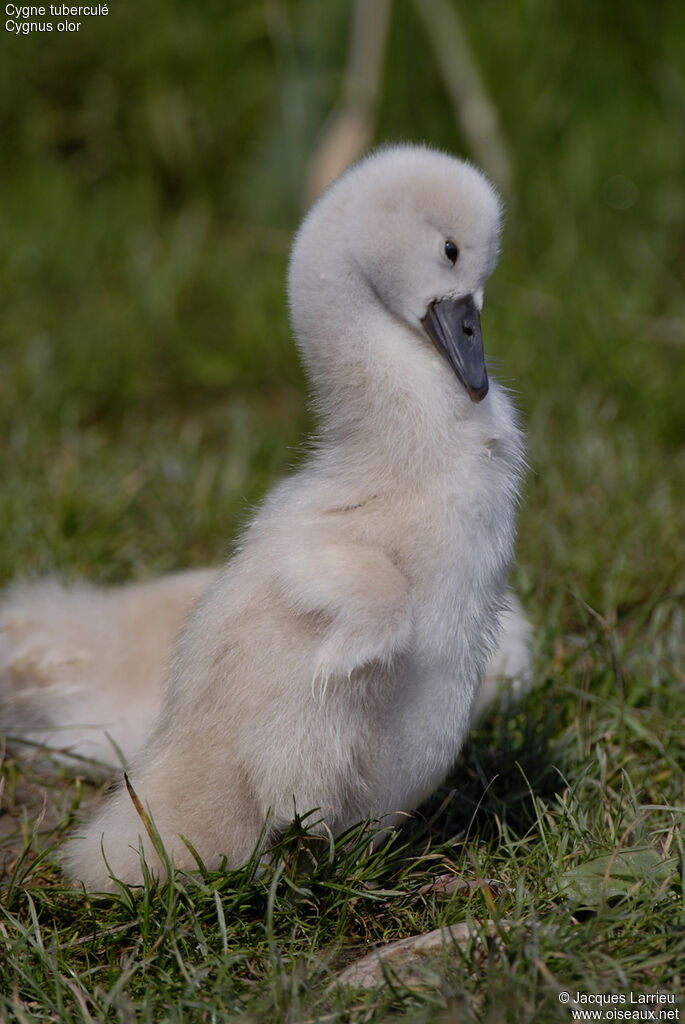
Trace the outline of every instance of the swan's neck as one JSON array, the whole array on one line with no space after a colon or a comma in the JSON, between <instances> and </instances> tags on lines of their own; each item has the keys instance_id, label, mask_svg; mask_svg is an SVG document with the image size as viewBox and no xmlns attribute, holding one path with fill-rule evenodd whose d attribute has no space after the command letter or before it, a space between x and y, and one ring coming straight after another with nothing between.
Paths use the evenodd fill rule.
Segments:
<instances>
[{"instance_id":1,"label":"swan's neck","mask_svg":"<svg viewBox=\"0 0 685 1024\"><path fill-rule=\"evenodd\" d=\"M360 476L379 481L389 478L407 483L418 483L428 475L447 473L459 457L483 450L504 432L517 433L507 399L495 388L481 404L473 404L448 364L433 348L428 338L397 319L380 304L361 300L359 294L344 297L338 289L333 302L319 296L318 310L310 303L310 315L296 324L299 341L310 375L319 416L321 453L331 460L356 468Z\"/></svg>"}]
</instances>

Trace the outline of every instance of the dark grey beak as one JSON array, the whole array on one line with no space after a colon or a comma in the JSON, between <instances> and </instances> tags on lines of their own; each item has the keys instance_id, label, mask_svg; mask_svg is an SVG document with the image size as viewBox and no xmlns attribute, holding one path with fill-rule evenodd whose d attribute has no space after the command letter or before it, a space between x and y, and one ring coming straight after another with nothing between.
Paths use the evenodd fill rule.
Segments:
<instances>
[{"instance_id":1,"label":"dark grey beak","mask_svg":"<svg viewBox=\"0 0 685 1024\"><path fill-rule=\"evenodd\" d=\"M472 295L459 298L451 297L431 302L421 322L426 332L436 347L447 359L474 402L480 402L488 392L488 378L485 363L479 313Z\"/></svg>"}]
</instances>

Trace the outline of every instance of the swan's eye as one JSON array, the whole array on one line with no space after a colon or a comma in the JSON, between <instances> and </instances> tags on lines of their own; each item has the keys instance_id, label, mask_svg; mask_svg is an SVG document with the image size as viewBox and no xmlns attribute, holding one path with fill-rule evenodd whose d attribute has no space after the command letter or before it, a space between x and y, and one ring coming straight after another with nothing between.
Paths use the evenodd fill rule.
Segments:
<instances>
[{"instance_id":1,"label":"swan's eye","mask_svg":"<svg viewBox=\"0 0 685 1024\"><path fill-rule=\"evenodd\" d=\"M444 249L445 253L450 262L454 265L459 255L459 249L455 242L450 239L445 241Z\"/></svg>"}]
</instances>

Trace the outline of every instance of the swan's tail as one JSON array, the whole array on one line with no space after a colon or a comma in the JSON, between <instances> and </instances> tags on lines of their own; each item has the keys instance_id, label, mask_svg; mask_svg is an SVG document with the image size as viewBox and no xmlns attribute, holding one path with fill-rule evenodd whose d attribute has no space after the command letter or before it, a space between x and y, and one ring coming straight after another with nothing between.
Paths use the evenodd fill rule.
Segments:
<instances>
[{"instance_id":1,"label":"swan's tail","mask_svg":"<svg viewBox=\"0 0 685 1024\"><path fill-rule=\"evenodd\" d=\"M155 582L103 588L85 584L68 587L53 581L11 588L0 606L0 734L19 737L110 765L118 765L117 746L128 759L142 745L161 702L163 680L174 640L195 600L214 578L211 569L173 574Z\"/></svg>"}]
</instances>

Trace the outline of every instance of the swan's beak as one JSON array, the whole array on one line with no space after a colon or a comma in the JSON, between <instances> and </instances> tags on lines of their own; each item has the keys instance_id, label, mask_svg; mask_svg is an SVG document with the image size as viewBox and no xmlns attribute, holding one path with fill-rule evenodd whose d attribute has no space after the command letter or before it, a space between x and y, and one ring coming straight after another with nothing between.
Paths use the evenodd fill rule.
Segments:
<instances>
[{"instance_id":1,"label":"swan's beak","mask_svg":"<svg viewBox=\"0 0 685 1024\"><path fill-rule=\"evenodd\" d=\"M480 402L488 392L488 378L485 363L479 313L472 295L459 298L449 297L431 302L421 322L426 332L436 347L447 359L474 402Z\"/></svg>"}]
</instances>

